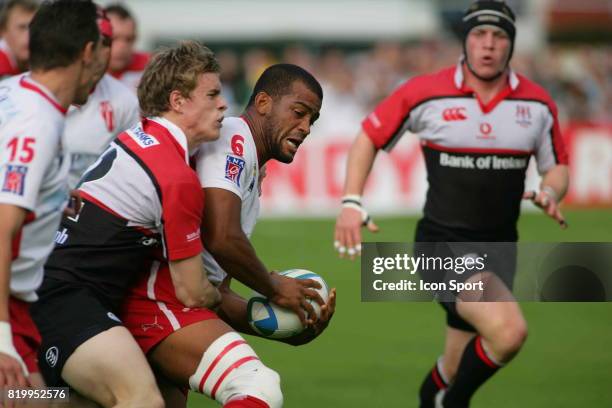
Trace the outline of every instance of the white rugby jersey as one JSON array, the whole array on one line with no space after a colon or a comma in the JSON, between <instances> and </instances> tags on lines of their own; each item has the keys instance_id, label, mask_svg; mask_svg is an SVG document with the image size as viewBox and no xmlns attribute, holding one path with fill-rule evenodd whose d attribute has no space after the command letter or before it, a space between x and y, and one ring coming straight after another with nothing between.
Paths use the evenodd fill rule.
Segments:
<instances>
[{"instance_id":1,"label":"white rugby jersey","mask_svg":"<svg viewBox=\"0 0 612 408\"><path fill-rule=\"evenodd\" d=\"M259 174L259 167L256 148L250 128L244 119L239 117L233 117L224 119L220 137L217 141L203 143L200 147L196 162L196 170L203 188L220 188L230 191L235 194L242 200L241 215L241 227L248 238L254 229L260 209L258 180ZM203 253L203 260L211 282L217 286L225 278L226 274L206 249Z\"/></svg>"},{"instance_id":2,"label":"white rugby jersey","mask_svg":"<svg viewBox=\"0 0 612 408\"><path fill-rule=\"evenodd\" d=\"M424 212L425 218L443 227L474 231L507 231L510 238L514 233L524 187L525 172L531 156L535 156L540 173L544 173L557 164L567 164L567 157L558 122L556 106L544 89L524 77L511 72L506 88L485 105L473 91L464 85L461 63L434 74L415 77L401 86L380 104L362 123L363 129L377 148L390 149L408 129L420 138L426 164L429 185Z\"/></svg>"},{"instance_id":3,"label":"white rugby jersey","mask_svg":"<svg viewBox=\"0 0 612 408\"><path fill-rule=\"evenodd\" d=\"M71 160L69 183L70 188L74 188L85 171L98 157L118 134L136 124L140 118L138 101L132 90L108 74L105 74L89 97L87 103L81 106L71 106L68 111L63 137L63 144Z\"/></svg>"},{"instance_id":4,"label":"white rugby jersey","mask_svg":"<svg viewBox=\"0 0 612 408\"><path fill-rule=\"evenodd\" d=\"M35 292L42 281L44 263L53 248L53 241L68 197L67 179L70 160L64 160L61 145L61 139L66 113L49 90L31 79L27 73L9 78L0 83L0 169L0 202L21 207L28 211L23 227L13 240L10 289L11 295L30 303L37 299Z\"/></svg>"}]
</instances>

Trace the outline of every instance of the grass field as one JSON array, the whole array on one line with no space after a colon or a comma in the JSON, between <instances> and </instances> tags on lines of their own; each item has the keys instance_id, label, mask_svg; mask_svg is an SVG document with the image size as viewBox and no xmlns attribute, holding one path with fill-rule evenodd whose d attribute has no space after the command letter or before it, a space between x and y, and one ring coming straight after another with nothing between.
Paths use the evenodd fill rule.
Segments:
<instances>
[{"instance_id":1,"label":"grass field","mask_svg":"<svg viewBox=\"0 0 612 408\"><path fill-rule=\"evenodd\" d=\"M266 364L281 374L286 408L397 407L416 407L417 390L423 377L442 350L444 325L442 308L432 303L360 303L359 263L337 259L332 250L333 219L319 220L263 220L257 226L253 239L257 252L269 268L280 270L298 267L313 270L324 276L328 283L338 289L337 311L330 326L324 334L309 345L296 347L257 338L247 338ZM530 329L529 337L522 353L483 387L473 401L473 407L517 408L536 407L569 407L612 408L612 304L524 303L523 307ZM539 214L525 214L520 221L521 241L612 241L612 210L582 211L565 212L571 228L563 232L550 220ZM366 234L365 241L412 241L416 218L390 218L377 220L382 230L378 235ZM188 406L193 408L219 406L205 397L191 393Z\"/></svg>"}]
</instances>

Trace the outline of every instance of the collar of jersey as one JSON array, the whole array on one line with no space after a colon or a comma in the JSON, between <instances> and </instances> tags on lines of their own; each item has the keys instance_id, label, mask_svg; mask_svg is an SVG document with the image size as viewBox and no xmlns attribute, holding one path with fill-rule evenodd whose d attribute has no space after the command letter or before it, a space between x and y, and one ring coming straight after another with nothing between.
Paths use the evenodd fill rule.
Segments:
<instances>
[{"instance_id":1,"label":"collar of jersey","mask_svg":"<svg viewBox=\"0 0 612 408\"><path fill-rule=\"evenodd\" d=\"M462 67L464 60L463 55L459 60L456 66L454 76L454 83L457 89L464 90L464 79L463 74ZM520 81L514 70L511 68L509 68L509 83L510 87L514 92L519 85Z\"/></svg>"},{"instance_id":2,"label":"collar of jersey","mask_svg":"<svg viewBox=\"0 0 612 408\"><path fill-rule=\"evenodd\" d=\"M463 72L462 69L462 65L464 61L464 57L461 57L455 69L454 80L455 85L459 91L465 94L473 94L477 100L482 112L486 114L492 111L498 104L512 93L519 86L519 79L515 72L510 67L509 70L508 83L505 88L500 91L493 99L486 104L484 104L477 94L469 87L464 82Z\"/></svg>"},{"instance_id":3,"label":"collar of jersey","mask_svg":"<svg viewBox=\"0 0 612 408\"><path fill-rule=\"evenodd\" d=\"M44 86L38 82L32 79L29 73L22 75L19 81L20 86L24 88L39 94L58 110L62 115L66 115L67 109L62 106L61 105L58 100L52 92Z\"/></svg>"},{"instance_id":4,"label":"collar of jersey","mask_svg":"<svg viewBox=\"0 0 612 408\"><path fill-rule=\"evenodd\" d=\"M154 117L149 119L164 127L172 136L183 150L183 153L186 163L189 164L189 156L187 140L186 136L182 130L175 124L167 119L162 117Z\"/></svg>"}]
</instances>

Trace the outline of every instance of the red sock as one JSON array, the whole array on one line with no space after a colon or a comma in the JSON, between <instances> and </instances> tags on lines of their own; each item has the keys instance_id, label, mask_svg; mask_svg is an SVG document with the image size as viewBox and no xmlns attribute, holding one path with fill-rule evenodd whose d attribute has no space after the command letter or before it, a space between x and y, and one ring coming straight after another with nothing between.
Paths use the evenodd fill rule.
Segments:
<instances>
[{"instance_id":1,"label":"red sock","mask_svg":"<svg viewBox=\"0 0 612 408\"><path fill-rule=\"evenodd\" d=\"M267 403L255 397L251 396L247 396L231 400L224 405L223 408L270 408Z\"/></svg>"}]
</instances>

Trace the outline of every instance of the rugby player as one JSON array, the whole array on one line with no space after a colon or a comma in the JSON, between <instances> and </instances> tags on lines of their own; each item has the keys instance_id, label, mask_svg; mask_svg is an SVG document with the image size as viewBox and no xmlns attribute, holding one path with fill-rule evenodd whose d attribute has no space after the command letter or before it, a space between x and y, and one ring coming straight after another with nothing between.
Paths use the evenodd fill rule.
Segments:
<instances>
[{"instance_id":1,"label":"rugby player","mask_svg":"<svg viewBox=\"0 0 612 408\"><path fill-rule=\"evenodd\" d=\"M0 165L0 255L0 388L31 385L37 387L43 386L36 359L40 336L30 316L29 305L37 300L36 291L43 279L43 265L53 247L53 240L68 198L67 180L69 161L64 158L60 144L67 108L72 103L85 103L93 84L101 39L96 22L96 6L88 0L79 2L60 0L43 4L31 22L29 45L31 73L15 76L0 83L0 142L1 146Z\"/></svg>"},{"instance_id":2,"label":"rugby player","mask_svg":"<svg viewBox=\"0 0 612 408\"><path fill-rule=\"evenodd\" d=\"M568 189L567 156L559 128L556 105L545 90L510 68L516 33L514 14L504 1L482 1L471 4L463 18L464 52L459 64L434 74L415 77L402 85L379 105L362 123L362 129L349 152L343 206L335 227L335 245L341 255L353 257L360 251L361 225L366 223L370 229L375 229L360 201L366 179L379 149L390 150L407 129L420 138L425 159L429 185L423 218L418 223L415 240L426 256L448 256L448 245L427 245L426 242L516 242L518 238L516 226L522 198L530 199L564 228L566 224L558 205ZM527 324L511 293L517 250L512 244L493 262L487 263L487 272L461 278L468 282L484 278L495 290L495 300L510 300L505 302L469 302L474 293L464 292L451 301L441 303L447 314L446 343L444 353L427 375L420 389L420 407L467 407L476 390L519 352L527 337ZM531 155L535 156L542 179L538 192L524 192L525 171ZM459 256L486 251L487 246L474 245L468 252L451 254Z\"/></svg>"},{"instance_id":3,"label":"rugby player","mask_svg":"<svg viewBox=\"0 0 612 408\"><path fill-rule=\"evenodd\" d=\"M134 17L124 5L118 3L109 5L105 9L111 21L113 29L113 43L111 51L111 58L109 66L109 73L114 77L122 82L130 89L136 90L145 68L150 59L150 55L144 52L136 51L134 47L137 37L137 25Z\"/></svg>"},{"instance_id":4,"label":"rugby player","mask_svg":"<svg viewBox=\"0 0 612 408\"><path fill-rule=\"evenodd\" d=\"M8 0L2 7L0 14L0 35L2 38L0 41L0 78L15 75L23 72L27 69L29 56L29 49L28 44L29 38L28 31L28 27L38 7L38 3L33 0Z\"/></svg>"},{"instance_id":5,"label":"rugby player","mask_svg":"<svg viewBox=\"0 0 612 408\"><path fill-rule=\"evenodd\" d=\"M205 209L203 216L202 237L206 249L204 257L209 279L220 286L223 296L218 315L207 309L184 309L174 295L166 267L156 268L134 288L124 307L123 316L126 324L147 355L154 368L175 384L209 396L228 407L279 408L283 401L278 374L264 365L253 350L235 330L255 334L248 326L246 301L229 289L230 278L235 278L282 306L289 307L306 320L302 308L309 310L311 328L299 338L287 340L293 344L302 344L312 339L325 328L335 309L335 288L326 304L311 287L319 287L315 281L291 279L269 272L257 255L249 239L259 211L260 179L262 166L270 159L290 163L318 117L322 101L322 89L314 77L302 68L289 64L277 64L266 69L257 82L244 114L240 117L226 119L219 140L201 145L195 165L204 191ZM306 301L306 297L315 299L323 306L321 319L314 323L312 305Z\"/></svg>"},{"instance_id":6,"label":"rugby player","mask_svg":"<svg viewBox=\"0 0 612 408\"><path fill-rule=\"evenodd\" d=\"M56 240L56 246L45 267L45 276L33 315L44 341L40 350L41 371L49 385L56 386L65 382L82 395L105 407L162 407L163 403L152 372L143 353L117 316L127 288L143 273L161 262L167 262L177 299L186 307L213 307L221 296L206 277L201 257L200 229L203 204L201 189L196 173L189 167L189 153L204 141L218 139L226 104L220 93L219 66L211 51L195 42L186 42L159 53L149 66L146 75L156 79L139 88L139 103L145 118L133 127L119 135L82 178L79 189L84 202L77 216L63 218Z\"/></svg>"},{"instance_id":7,"label":"rugby player","mask_svg":"<svg viewBox=\"0 0 612 408\"><path fill-rule=\"evenodd\" d=\"M106 72L109 64L113 34L112 27L108 18L103 10L99 9L100 16L99 21L100 29L103 39L101 52L102 56L100 69L96 78L95 86L90 95L86 104L82 105L72 105L68 110L63 138L63 145L70 158L69 188L74 188L87 168L96 161L99 156L116 136L139 121L140 115L137 97L132 90Z\"/></svg>"}]
</instances>

